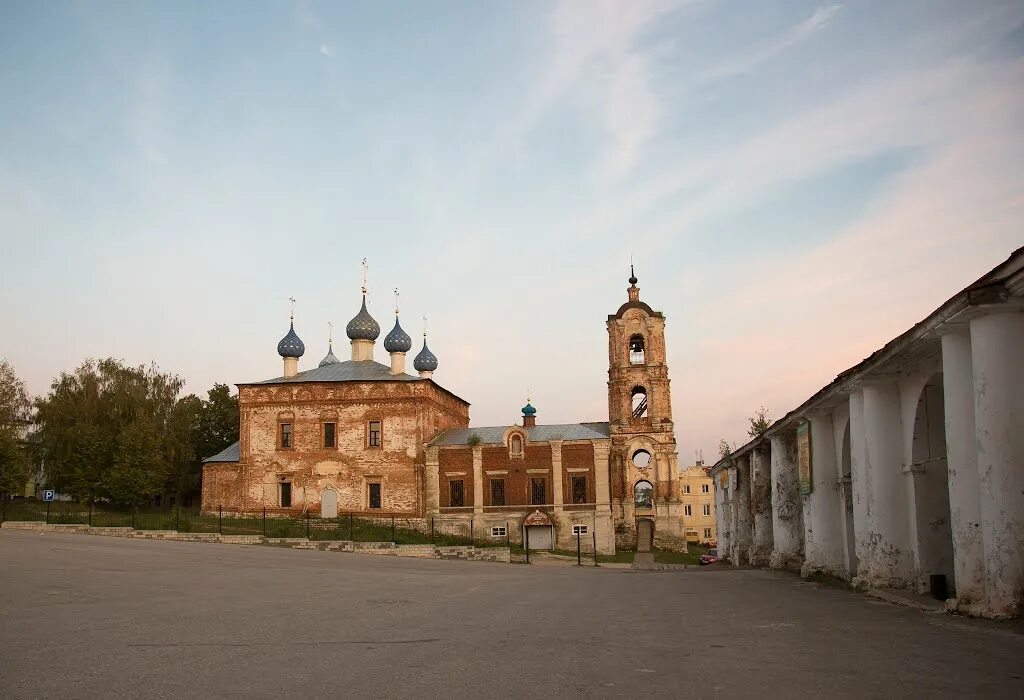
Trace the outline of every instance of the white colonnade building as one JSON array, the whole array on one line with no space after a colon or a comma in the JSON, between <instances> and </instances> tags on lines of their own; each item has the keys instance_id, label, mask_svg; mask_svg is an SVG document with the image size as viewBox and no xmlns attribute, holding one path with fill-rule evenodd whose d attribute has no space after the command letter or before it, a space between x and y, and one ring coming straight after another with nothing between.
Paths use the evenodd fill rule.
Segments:
<instances>
[{"instance_id":1,"label":"white colonnade building","mask_svg":"<svg viewBox=\"0 0 1024 700\"><path fill-rule=\"evenodd\" d=\"M805 576L820 572L846 579L859 588L901 588L947 595L947 608L985 617L1011 617L1024 613L1024 251L1023 247L975 283L954 296L926 318L829 384L774 424L764 434L723 458L713 467L720 552L734 563L793 569Z\"/></svg>"}]
</instances>

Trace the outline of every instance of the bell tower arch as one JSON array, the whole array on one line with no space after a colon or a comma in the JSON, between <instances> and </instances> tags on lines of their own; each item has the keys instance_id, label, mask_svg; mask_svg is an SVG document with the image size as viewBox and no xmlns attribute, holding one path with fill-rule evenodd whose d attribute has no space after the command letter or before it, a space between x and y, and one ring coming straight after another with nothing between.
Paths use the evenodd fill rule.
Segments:
<instances>
[{"instance_id":1,"label":"bell tower arch","mask_svg":"<svg viewBox=\"0 0 1024 700\"><path fill-rule=\"evenodd\" d=\"M652 520L656 539L672 538L676 547L686 542L679 512L678 467L664 334L665 316L640 300L638 281L631 266L627 300L616 313L608 316L609 358L608 390L610 434L612 441L610 456L612 503L615 518L633 532L640 520Z\"/></svg>"}]
</instances>

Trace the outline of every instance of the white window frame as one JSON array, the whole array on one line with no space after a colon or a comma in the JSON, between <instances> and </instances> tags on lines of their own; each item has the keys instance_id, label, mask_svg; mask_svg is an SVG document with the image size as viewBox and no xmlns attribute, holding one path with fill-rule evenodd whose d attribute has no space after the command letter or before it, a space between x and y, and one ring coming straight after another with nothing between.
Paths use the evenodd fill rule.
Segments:
<instances>
[{"instance_id":1,"label":"white window frame","mask_svg":"<svg viewBox=\"0 0 1024 700\"><path fill-rule=\"evenodd\" d=\"M685 504L684 507L684 515L687 516L692 516L692 506L689 504Z\"/></svg>"},{"instance_id":2,"label":"white window frame","mask_svg":"<svg viewBox=\"0 0 1024 700\"><path fill-rule=\"evenodd\" d=\"M704 504L703 507L703 515L706 516L710 516L711 514L711 508L710 504Z\"/></svg>"},{"instance_id":3,"label":"white window frame","mask_svg":"<svg viewBox=\"0 0 1024 700\"><path fill-rule=\"evenodd\" d=\"M572 532L573 536L580 535L585 535L589 533L589 529L588 525L582 524L573 524L572 528Z\"/></svg>"},{"instance_id":4,"label":"white window frame","mask_svg":"<svg viewBox=\"0 0 1024 700\"><path fill-rule=\"evenodd\" d=\"M490 531L490 536L493 538L505 538L507 535L507 531L506 526L491 526Z\"/></svg>"},{"instance_id":5,"label":"white window frame","mask_svg":"<svg viewBox=\"0 0 1024 700\"><path fill-rule=\"evenodd\" d=\"M711 529L709 528L704 528L704 536L705 538L710 539L711 535Z\"/></svg>"},{"instance_id":6,"label":"white window frame","mask_svg":"<svg viewBox=\"0 0 1024 700\"><path fill-rule=\"evenodd\" d=\"M701 485L702 491L702 493L706 494L709 493L709 488L710 488L708 484L703 484Z\"/></svg>"}]
</instances>

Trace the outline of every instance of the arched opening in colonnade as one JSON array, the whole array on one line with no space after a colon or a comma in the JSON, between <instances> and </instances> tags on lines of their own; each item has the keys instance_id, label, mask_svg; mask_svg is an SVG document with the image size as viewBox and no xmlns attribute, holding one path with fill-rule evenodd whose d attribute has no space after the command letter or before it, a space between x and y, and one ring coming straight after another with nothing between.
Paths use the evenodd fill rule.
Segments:
<instances>
[{"instance_id":1,"label":"arched opening in colonnade","mask_svg":"<svg viewBox=\"0 0 1024 700\"><path fill-rule=\"evenodd\" d=\"M912 524L915 534L916 561L921 589L928 589L932 575L945 575L947 596L954 596L954 574L945 431L945 417L942 373L936 373L930 377L919 395L915 413L909 475L912 479L911 490L913 501Z\"/></svg>"}]
</instances>

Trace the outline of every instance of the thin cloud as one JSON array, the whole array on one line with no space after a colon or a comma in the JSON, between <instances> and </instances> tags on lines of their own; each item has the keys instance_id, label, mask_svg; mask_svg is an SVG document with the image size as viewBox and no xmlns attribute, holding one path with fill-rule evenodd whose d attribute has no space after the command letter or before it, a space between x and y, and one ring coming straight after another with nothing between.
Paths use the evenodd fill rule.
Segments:
<instances>
[{"instance_id":1,"label":"thin cloud","mask_svg":"<svg viewBox=\"0 0 1024 700\"><path fill-rule=\"evenodd\" d=\"M334 54L334 49L326 44L321 44L319 48L319 52L323 55L328 58L333 58Z\"/></svg>"}]
</instances>

